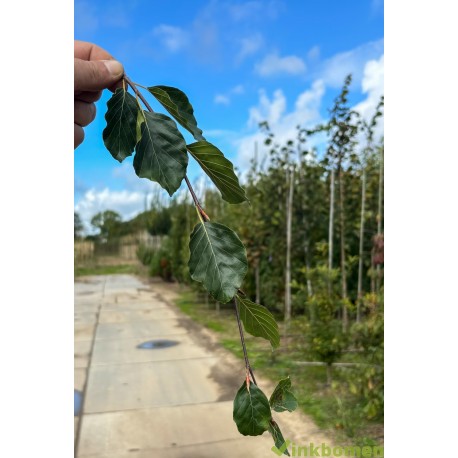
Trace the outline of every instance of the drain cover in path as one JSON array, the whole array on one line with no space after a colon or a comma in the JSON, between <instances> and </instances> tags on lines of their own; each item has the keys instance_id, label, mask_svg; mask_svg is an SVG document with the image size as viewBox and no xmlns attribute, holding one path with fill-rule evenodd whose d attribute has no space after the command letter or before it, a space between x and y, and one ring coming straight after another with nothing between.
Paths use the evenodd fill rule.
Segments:
<instances>
[{"instance_id":1,"label":"drain cover in path","mask_svg":"<svg viewBox=\"0 0 458 458\"><path fill-rule=\"evenodd\" d=\"M82 404L82 393L79 391L78 390L74 390L74 416L78 416L80 412Z\"/></svg>"},{"instance_id":2,"label":"drain cover in path","mask_svg":"<svg viewBox=\"0 0 458 458\"><path fill-rule=\"evenodd\" d=\"M158 349L167 348L178 344L180 342L169 340L154 340L150 341L147 341L137 345L137 348L142 349Z\"/></svg>"}]
</instances>

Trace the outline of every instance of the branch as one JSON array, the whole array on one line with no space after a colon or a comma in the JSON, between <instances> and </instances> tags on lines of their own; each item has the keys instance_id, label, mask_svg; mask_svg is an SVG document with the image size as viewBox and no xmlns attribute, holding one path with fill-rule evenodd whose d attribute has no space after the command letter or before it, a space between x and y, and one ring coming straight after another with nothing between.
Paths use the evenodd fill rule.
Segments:
<instances>
[{"instance_id":1,"label":"branch","mask_svg":"<svg viewBox=\"0 0 458 458\"><path fill-rule=\"evenodd\" d=\"M254 384L256 385L257 383L248 359L247 352L242 325L236 300L234 299L234 303L239 331L242 345L247 373L247 383L250 374ZM210 221L210 219L203 209L186 174L185 176L185 181L191 194L193 200L195 205L204 221ZM138 97L143 103L150 112L154 112L150 105L144 97L136 87L134 83L124 74L124 79ZM242 290L238 289L238 292L245 296L245 294Z\"/></svg>"}]
</instances>

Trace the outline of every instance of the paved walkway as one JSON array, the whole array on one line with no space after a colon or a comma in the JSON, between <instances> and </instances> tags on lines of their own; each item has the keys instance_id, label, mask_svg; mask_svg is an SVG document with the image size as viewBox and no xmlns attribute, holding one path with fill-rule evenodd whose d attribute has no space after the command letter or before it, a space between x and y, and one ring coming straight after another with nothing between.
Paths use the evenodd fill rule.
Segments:
<instances>
[{"instance_id":1,"label":"paved walkway","mask_svg":"<svg viewBox=\"0 0 458 458\"><path fill-rule=\"evenodd\" d=\"M271 450L273 442L269 433L256 437L244 437L239 434L232 418L232 400L244 377L243 363L228 352L218 346L212 334L194 323L171 304L177 288L165 283L146 284L134 276L124 275L86 277L75 282L75 389L83 393L82 407L79 416L75 416L75 445L77 458L172 458L179 457L210 458L275 457ZM328 442L309 419L298 412L276 415L285 437L299 444ZM137 348L138 345L153 340L170 340L171 346L157 349ZM268 381L257 380L268 395L274 387Z\"/></svg>"}]
</instances>

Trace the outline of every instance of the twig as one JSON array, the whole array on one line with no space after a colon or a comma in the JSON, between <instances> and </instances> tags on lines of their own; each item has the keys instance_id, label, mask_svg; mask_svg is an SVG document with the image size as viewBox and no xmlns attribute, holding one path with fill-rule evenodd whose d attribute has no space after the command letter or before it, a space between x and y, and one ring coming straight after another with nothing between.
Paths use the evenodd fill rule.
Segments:
<instances>
[{"instance_id":1,"label":"twig","mask_svg":"<svg viewBox=\"0 0 458 458\"><path fill-rule=\"evenodd\" d=\"M246 370L248 371L252 378L254 384L257 385L252 369L250 365L248 357L247 352L242 325L236 300L234 299L233 304L234 302L234 304L239 332L242 346L244 355Z\"/></svg>"},{"instance_id":2,"label":"twig","mask_svg":"<svg viewBox=\"0 0 458 458\"><path fill-rule=\"evenodd\" d=\"M209 221L210 219L201 206L195 193L187 176L185 174L185 180L190 192L195 205L197 208L204 221Z\"/></svg>"},{"instance_id":3,"label":"twig","mask_svg":"<svg viewBox=\"0 0 458 458\"><path fill-rule=\"evenodd\" d=\"M154 113L154 111L151 107L147 101L141 93L136 87L135 85L130 79L127 75L124 75L124 79L134 92L144 104L149 111L153 113Z\"/></svg>"}]
</instances>

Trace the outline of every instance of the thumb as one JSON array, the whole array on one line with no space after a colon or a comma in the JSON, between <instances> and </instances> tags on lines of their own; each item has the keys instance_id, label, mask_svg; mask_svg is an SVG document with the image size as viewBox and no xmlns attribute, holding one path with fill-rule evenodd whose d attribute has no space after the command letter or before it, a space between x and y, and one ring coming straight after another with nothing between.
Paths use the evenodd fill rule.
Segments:
<instances>
[{"instance_id":1,"label":"thumb","mask_svg":"<svg viewBox=\"0 0 458 458\"><path fill-rule=\"evenodd\" d=\"M75 58L74 61L74 91L98 91L112 86L123 77L124 71L122 64L119 62L114 60L96 61L88 61Z\"/></svg>"}]
</instances>

